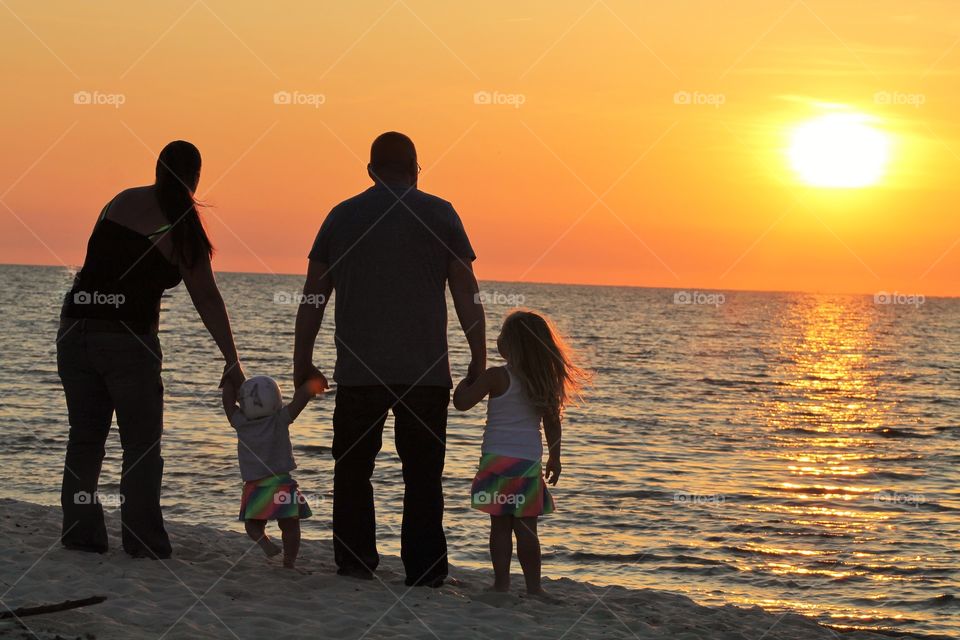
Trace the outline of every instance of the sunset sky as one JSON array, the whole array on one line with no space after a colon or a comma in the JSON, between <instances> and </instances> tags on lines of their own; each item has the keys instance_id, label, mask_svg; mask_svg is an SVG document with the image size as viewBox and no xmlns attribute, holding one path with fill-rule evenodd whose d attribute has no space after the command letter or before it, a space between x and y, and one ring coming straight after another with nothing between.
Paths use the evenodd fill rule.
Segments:
<instances>
[{"instance_id":1,"label":"sunset sky","mask_svg":"<svg viewBox=\"0 0 960 640\"><path fill-rule=\"evenodd\" d=\"M620 0L464 3L417 0L277 3L191 0L152 3L1 0L0 5L3 147L0 163L0 262L74 265L82 262L87 236L100 209L119 189L151 182L156 151L173 138L189 139L203 151L205 167L198 195L214 206L204 215L215 244L217 270L302 273L314 234L330 207L369 185L365 170L370 141L383 130L402 130L416 141L423 170L419 187L453 202L473 239L480 279L696 288L913 293L960 296L960 187L960 14L955 1L896 2L769 0L638 2ZM890 155L877 182L861 188L826 188L807 183L791 164L789 151L797 128L831 113L857 117L885 140Z\"/></svg>"}]
</instances>

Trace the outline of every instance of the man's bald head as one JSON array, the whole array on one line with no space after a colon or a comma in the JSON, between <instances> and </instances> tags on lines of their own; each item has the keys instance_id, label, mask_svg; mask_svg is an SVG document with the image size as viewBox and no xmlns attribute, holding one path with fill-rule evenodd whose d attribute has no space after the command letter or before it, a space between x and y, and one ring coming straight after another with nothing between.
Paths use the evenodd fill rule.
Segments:
<instances>
[{"instance_id":1,"label":"man's bald head","mask_svg":"<svg viewBox=\"0 0 960 640\"><path fill-rule=\"evenodd\" d=\"M371 145L369 171L373 179L396 178L411 178L415 184L417 170L417 158L416 149L411 139L402 133L391 131L379 135Z\"/></svg>"}]
</instances>

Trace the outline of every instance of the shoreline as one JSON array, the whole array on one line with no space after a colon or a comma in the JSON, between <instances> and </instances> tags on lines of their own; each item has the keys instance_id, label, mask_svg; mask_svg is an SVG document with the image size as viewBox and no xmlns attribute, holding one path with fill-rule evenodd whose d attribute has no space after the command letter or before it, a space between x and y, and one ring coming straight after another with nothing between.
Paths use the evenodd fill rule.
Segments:
<instances>
[{"instance_id":1,"label":"shoreline","mask_svg":"<svg viewBox=\"0 0 960 640\"><path fill-rule=\"evenodd\" d=\"M384 556L373 582L336 577L330 541L305 540L297 565L304 573L283 570L277 560L268 561L244 535L207 526L167 522L175 554L169 561L132 560L119 547L119 513L107 512L111 550L105 555L70 552L59 546L60 508L0 498L3 548L0 572L6 591L1 600L10 610L106 595L107 601L76 609L23 618L27 631L14 620L0 620L0 638L211 638L474 638L499 637L584 638L643 638L670 640L834 640L839 636L853 640L877 640L891 637L922 638L912 634L833 630L798 614L769 613L758 607L705 607L678 593L594 585L569 579L544 579L545 588L557 604L525 596L516 562L513 592L505 595L485 592L490 572L451 566L450 575L460 583L435 589L405 587L399 557Z\"/></svg>"}]
</instances>

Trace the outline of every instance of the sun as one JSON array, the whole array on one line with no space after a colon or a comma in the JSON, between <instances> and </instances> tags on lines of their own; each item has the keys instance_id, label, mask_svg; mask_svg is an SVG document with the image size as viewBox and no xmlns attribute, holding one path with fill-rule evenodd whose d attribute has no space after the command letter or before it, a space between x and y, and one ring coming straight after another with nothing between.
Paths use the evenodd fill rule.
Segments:
<instances>
[{"instance_id":1,"label":"sun","mask_svg":"<svg viewBox=\"0 0 960 640\"><path fill-rule=\"evenodd\" d=\"M854 113L834 113L821 116L798 126L792 133L788 154L792 166L802 181L812 186L832 188L859 188L877 184L883 177L889 156L890 142L887 134L869 125L869 117Z\"/></svg>"}]
</instances>

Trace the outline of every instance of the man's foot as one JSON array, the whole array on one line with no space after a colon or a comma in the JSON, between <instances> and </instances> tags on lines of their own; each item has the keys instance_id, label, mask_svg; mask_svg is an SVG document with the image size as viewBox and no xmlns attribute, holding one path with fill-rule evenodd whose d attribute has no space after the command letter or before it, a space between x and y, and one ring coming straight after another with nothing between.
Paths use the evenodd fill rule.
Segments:
<instances>
[{"instance_id":1,"label":"man's foot","mask_svg":"<svg viewBox=\"0 0 960 640\"><path fill-rule=\"evenodd\" d=\"M156 552L149 549L135 549L137 550L127 551L127 554L133 558L138 559L164 560L171 559L172 553L168 551Z\"/></svg>"},{"instance_id":2,"label":"man's foot","mask_svg":"<svg viewBox=\"0 0 960 640\"><path fill-rule=\"evenodd\" d=\"M282 552L282 548L273 543L271 539L268 536L264 535L256 542L267 558L271 558L276 556Z\"/></svg>"},{"instance_id":3,"label":"man's foot","mask_svg":"<svg viewBox=\"0 0 960 640\"><path fill-rule=\"evenodd\" d=\"M104 545L93 545L64 542L63 543L64 548L68 550L79 551L83 552L104 554L108 552L108 547Z\"/></svg>"},{"instance_id":4,"label":"man's foot","mask_svg":"<svg viewBox=\"0 0 960 640\"><path fill-rule=\"evenodd\" d=\"M369 569L355 568L348 568L342 567L337 569L337 575L347 577L364 580L373 580L373 574Z\"/></svg>"},{"instance_id":5,"label":"man's foot","mask_svg":"<svg viewBox=\"0 0 960 640\"><path fill-rule=\"evenodd\" d=\"M440 575L442 576L436 576L429 578L423 578L419 580L414 580L408 577L405 581L405 585L410 587L417 586L423 586L433 588L438 588L443 586L446 582L447 576Z\"/></svg>"}]
</instances>

